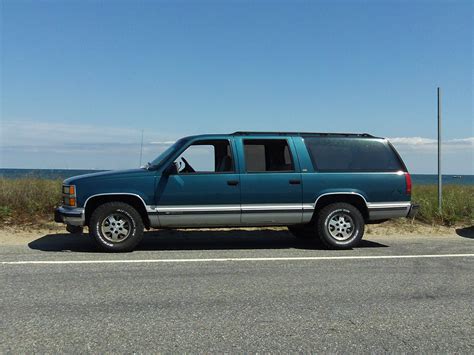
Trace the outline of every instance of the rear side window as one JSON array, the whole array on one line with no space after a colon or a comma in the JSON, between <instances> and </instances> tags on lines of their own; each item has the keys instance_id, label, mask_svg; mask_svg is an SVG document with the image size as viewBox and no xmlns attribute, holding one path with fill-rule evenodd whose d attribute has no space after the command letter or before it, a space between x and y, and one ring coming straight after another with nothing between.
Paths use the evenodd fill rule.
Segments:
<instances>
[{"instance_id":1,"label":"rear side window","mask_svg":"<svg viewBox=\"0 0 474 355\"><path fill-rule=\"evenodd\" d=\"M374 172L393 172L403 170L402 165L398 157L392 149L386 142L382 140L359 138L342 138L320 137L309 137L304 139L314 166L317 171L336 172Z\"/></svg>"},{"instance_id":2,"label":"rear side window","mask_svg":"<svg viewBox=\"0 0 474 355\"><path fill-rule=\"evenodd\" d=\"M283 139L244 139L244 149L246 169L247 172L268 172L293 171L294 167L287 140Z\"/></svg>"}]
</instances>

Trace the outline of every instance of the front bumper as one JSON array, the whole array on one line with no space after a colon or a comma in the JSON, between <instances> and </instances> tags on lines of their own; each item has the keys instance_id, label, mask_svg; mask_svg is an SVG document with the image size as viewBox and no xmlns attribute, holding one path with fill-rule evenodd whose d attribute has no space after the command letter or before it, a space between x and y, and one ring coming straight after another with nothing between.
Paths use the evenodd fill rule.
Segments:
<instances>
[{"instance_id":1,"label":"front bumper","mask_svg":"<svg viewBox=\"0 0 474 355\"><path fill-rule=\"evenodd\" d=\"M406 217L409 218L414 218L416 215L419 209L419 204L417 204L411 203L409 211Z\"/></svg>"},{"instance_id":2,"label":"front bumper","mask_svg":"<svg viewBox=\"0 0 474 355\"><path fill-rule=\"evenodd\" d=\"M65 223L69 225L76 226L83 226L85 223L85 219L84 208L74 208L60 207L55 209L54 216L54 221L60 223Z\"/></svg>"}]
</instances>

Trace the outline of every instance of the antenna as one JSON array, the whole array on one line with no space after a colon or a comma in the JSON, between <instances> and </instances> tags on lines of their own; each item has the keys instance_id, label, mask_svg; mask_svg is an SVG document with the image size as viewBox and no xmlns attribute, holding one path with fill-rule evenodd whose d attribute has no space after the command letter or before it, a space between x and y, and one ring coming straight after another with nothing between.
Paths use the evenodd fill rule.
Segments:
<instances>
[{"instance_id":1,"label":"antenna","mask_svg":"<svg viewBox=\"0 0 474 355\"><path fill-rule=\"evenodd\" d=\"M437 89L437 107L438 129L438 209L439 213L442 213L442 178L441 157L442 151L441 122L441 89L439 86Z\"/></svg>"},{"instance_id":2,"label":"antenna","mask_svg":"<svg viewBox=\"0 0 474 355\"><path fill-rule=\"evenodd\" d=\"M139 167L143 166L142 165L142 161L143 145L143 141L144 131L142 128L141 133L141 143L140 150Z\"/></svg>"}]
</instances>

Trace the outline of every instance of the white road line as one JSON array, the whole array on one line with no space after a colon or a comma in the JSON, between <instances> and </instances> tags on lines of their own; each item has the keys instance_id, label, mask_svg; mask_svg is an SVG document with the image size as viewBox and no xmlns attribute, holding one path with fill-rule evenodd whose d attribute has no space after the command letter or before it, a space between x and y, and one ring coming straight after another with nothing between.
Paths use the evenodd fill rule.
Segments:
<instances>
[{"instance_id":1,"label":"white road line","mask_svg":"<svg viewBox=\"0 0 474 355\"><path fill-rule=\"evenodd\" d=\"M104 260L40 260L18 261L4 261L0 263L3 265L14 265L37 264L98 264L131 263L182 263L205 262L218 262L267 261L311 261L334 260L352 260L391 259L406 259L429 258L443 258L466 257L474 257L474 254L435 254L431 255L390 255L368 256L331 256L297 257L254 257L232 258L206 258L184 259L146 259Z\"/></svg>"}]
</instances>

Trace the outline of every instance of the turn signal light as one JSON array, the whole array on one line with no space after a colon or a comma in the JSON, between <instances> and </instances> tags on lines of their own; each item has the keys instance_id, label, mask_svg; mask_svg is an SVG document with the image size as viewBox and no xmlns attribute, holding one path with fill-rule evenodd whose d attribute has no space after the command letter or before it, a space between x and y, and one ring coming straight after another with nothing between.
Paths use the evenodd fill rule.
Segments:
<instances>
[{"instance_id":1,"label":"turn signal light","mask_svg":"<svg viewBox=\"0 0 474 355\"><path fill-rule=\"evenodd\" d=\"M76 204L76 199L74 198L69 198L69 205L71 206L75 206Z\"/></svg>"}]
</instances>

